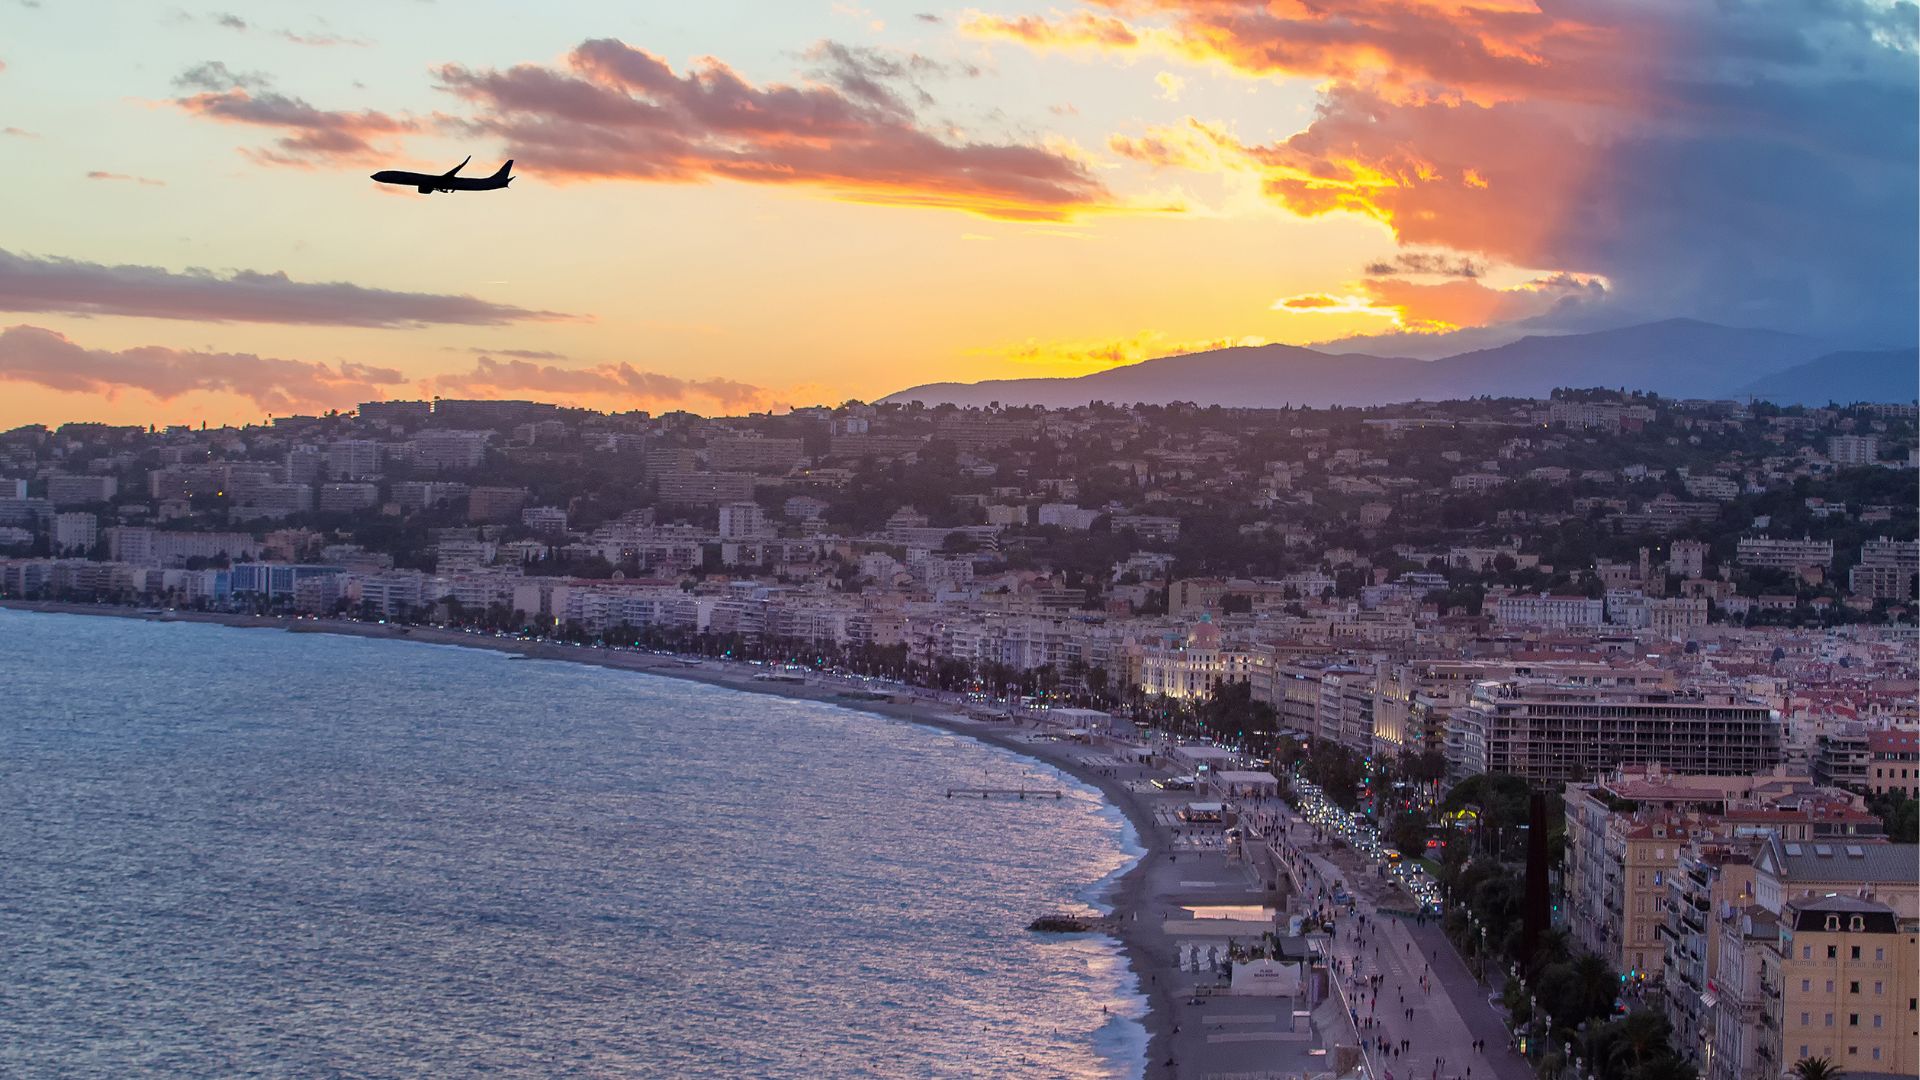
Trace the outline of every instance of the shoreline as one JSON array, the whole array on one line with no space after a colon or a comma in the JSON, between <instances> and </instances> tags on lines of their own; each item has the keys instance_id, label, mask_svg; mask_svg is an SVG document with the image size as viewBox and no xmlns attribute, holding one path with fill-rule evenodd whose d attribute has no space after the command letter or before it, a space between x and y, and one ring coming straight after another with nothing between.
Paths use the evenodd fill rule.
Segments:
<instances>
[{"instance_id":1,"label":"shoreline","mask_svg":"<svg viewBox=\"0 0 1920 1080\"><path fill-rule=\"evenodd\" d=\"M1168 888L1149 888L1149 867L1173 850L1171 840L1142 796L1120 780L1091 768L1067 750L1080 744L1030 740L1016 736L1036 729L1015 721L999 724L962 718L949 709L927 701L860 700L841 697L838 690L813 685L753 680L750 673L723 667L691 666L646 652L593 648L435 628L188 611L151 612L143 608L0 599L0 609L34 613L116 617L157 623L186 622L246 629L275 629L295 633L320 633L479 649L523 658L567 662L680 679L729 689L838 706L923 725L967 737L1041 763L1097 791L1131 826L1141 851L1113 882L1104 899L1112 908L1110 927L1101 931L1115 942L1136 982L1135 992L1146 1001L1139 1020L1146 1033L1145 1056L1136 1075L1155 1076L1154 1063L1172 1059L1173 1036L1185 1018L1184 1002L1154 975L1166 944L1159 919L1141 917L1142 912L1182 902Z\"/></svg>"}]
</instances>

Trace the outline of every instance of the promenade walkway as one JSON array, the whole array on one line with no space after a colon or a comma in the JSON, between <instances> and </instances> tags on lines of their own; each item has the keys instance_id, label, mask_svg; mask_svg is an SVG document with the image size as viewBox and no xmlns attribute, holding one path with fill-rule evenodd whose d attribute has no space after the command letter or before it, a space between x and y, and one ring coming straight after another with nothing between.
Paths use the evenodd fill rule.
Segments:
<instances>
[{"instance_id":1,"label":"promenade walkway","mask_svg":"<svg viewBox=\"0 0 1920 1080\"><path fill-rule=\"evenodd\" d=\"M1328 906L1336 882L1355 898L1352 915L1340 908L1333 952L1348 973L1346 985L1354 1003L1357 1031L1379 1080L1452 1080L1534 1080L1529 1063L1508 1048L1508 1035L1498 1012L1433 920L1421 926L1394 916L1379 916L1379 907L1406 908L1412 902L1346 848L1339 851L1314 843L1314 827L1282 808L1283 838L1296 854L1291 863L1309 897L1321 897ZM1475 1040L1484 1040L1485 1051L1474 1050ZM1369 980L1380 976L1377 992Z\"/></svg>"}]
</instances>

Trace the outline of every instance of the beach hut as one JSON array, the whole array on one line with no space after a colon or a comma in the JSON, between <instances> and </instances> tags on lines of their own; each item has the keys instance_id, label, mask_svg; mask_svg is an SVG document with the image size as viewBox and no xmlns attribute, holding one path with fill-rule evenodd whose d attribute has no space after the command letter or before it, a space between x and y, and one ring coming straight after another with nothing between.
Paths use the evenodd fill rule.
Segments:
<instances>
[{"instance_id":1,"label":"beach hut","mask_svg":"<svg viewBox=\"0 0 1920 1080\"><path fill-rule=\"evenodd\" d=\"M1230 985L1234 995L1290 997L1299 993L1301 986L1301 964L1296 961L1285 961L1270 959L1254 959L1234 962Z\"/></svg>"},{"instance_id":2,"label":"beach hut","mask_svg":"<svg viewBox=\"0 0 1920 1080\"><path fill-rule=\"evenodd\" d=\"M1187 804L1179 810L1178 815L1181 820L1189 824L1218 824L1222 822L1224 813L1224 805L1218 802L1195 802Z\"/></svg>"}]
</instances>

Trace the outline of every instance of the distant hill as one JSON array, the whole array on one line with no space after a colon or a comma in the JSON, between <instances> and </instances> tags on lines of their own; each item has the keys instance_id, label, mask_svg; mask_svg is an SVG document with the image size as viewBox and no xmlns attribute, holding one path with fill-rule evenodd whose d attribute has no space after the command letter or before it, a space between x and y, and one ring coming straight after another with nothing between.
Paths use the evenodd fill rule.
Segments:
<instances>
[{"instance_id":1,"label":"distant hill","mask_svg":"<svg viewBox=\"0 0 1920 1080\"><path fill-rule=\"evenodd\" d=\"M1413 359L1331 354L1297 346L1269 345L1231 348L1149 360L1073 378L1045 378L932 384L893 394L885 400L984 405L993 402L1071 407L1097 400L1119 403L1187 401L1273 408L1289 405L1355 405L1393 399L1399 389L1422 377L1429 363Z\"/></svg>"},{"instance_id":2,"label":"distant hill","mask_svg":"<svg viewBox=\"0 0 1920 1080\"><path fill-rule=\"evenodd\" d=\"M1740 392L1780 404L1818 406L1830 403L1849 404L1856 402L1912 402L1920 397L1920 348L1835 352L1749 382Z\"/></svg>"},{"instance_id":3,"label":"distant hill","mask_svg":"<svg viewBox=\"0 0 1920 1080\"><path fill-rule=\"evenodd\" d=\"M1079 377L926 384L890 395L884 400L983 406L992 402L1068 407L1099 400L1120 404L1184 401L1242 407L1369 405L1406 401L1468 398L1482 395L1543 397L1555 387L1608 387L1650 391L1673 397L1727 397L1746 392L1757 376L1783 374L1826 353L1831 346L1809 338L1767 330L1732 328L1694 320L1676 319L1590 333L1526 337L1505 345L1427 361L1279 345L1233 348L1150 360Z\"/></svg>"}]
</instances>

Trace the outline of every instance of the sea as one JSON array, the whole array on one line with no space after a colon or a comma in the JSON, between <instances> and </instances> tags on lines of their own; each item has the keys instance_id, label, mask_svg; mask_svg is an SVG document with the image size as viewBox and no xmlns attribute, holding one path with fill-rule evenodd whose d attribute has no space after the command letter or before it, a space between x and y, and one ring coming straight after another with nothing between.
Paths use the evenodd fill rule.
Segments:
<instances>
[{"instance_id":1,"label":"sea","mask_svg":"<svg viewBox=\"0 0 1920 1080\"><path fill-rule=\"evenodd\" d=\"M0 1076L411 1077L454 1075L626 1077L1134 1077L1145 1067L1144 997L1114 943L1098 934L1051 938L1024 929L1041 912L1095 906L1141 851L1126 822L1093 789L1020 755L930 727L842 708L609 669L414 642L0 610ZM1061 788L1060 801L948 800L947 787Z\"/></svg>"}]
</instances>

